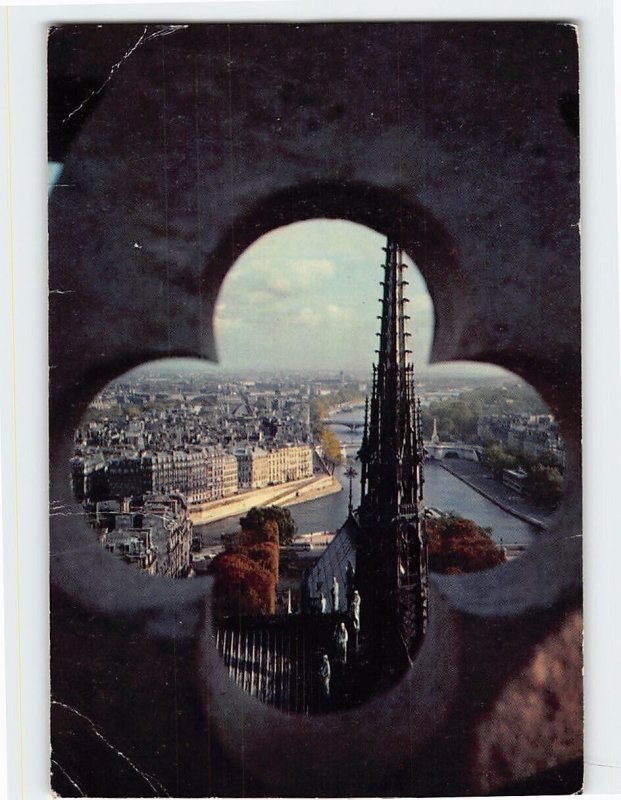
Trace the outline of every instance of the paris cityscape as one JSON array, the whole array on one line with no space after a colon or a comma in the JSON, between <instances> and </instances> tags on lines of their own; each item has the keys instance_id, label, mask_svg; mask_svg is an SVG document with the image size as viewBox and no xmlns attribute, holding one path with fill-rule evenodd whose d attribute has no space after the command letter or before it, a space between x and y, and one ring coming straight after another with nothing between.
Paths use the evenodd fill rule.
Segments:
<instances>
[{"instance_id":1,"label":"paris cityscape","mask_svg":"<svg viewBox=\"0 0 621 800\"><path fill-rule=\"evenodd\" d=\"M102 546L114 557L149 574L178 579L214 577L215 641L233 680L247 692L287 713L314 713L356 706L397 679L414 657L425 631L428 614L428 572L458 574L491 568L520 555L545 528L561 496L565 454L555 419L534 390L510 375L434 376L429 370L416 378L409 348L404 275L407 267L398 244L387 241L377 362L370 377L359 371L210 372L179 360L146 366L110 384L93 400L76 433L71 476L74 498L82 504Z\"/></svg>"},{"instance_id":2,"label":"paris cityscape","mask_svg":"<svg viewBox=\"0 0 621 800\"><path fill-rule=\"evenodd\" d=\"M609 371L608 346L585 346L583 327L608 289L581 292L592 248L581 246L583 110L578 41L609 60L606 48L593 48L593 24L581 19L342 19L337 9L237 16L216 11L172 24L130 18L13 20L11 38L33 26L33 42L47 45L48 211L47 297L38 255L29 260L30 227L16 217L13 386L8 557L6 576L11 599L7 709L13 755L8 786L66 797L443 797L581 793L584 772L611 759L584 759L583 557L611 515L592 432L611 428L592 377ZM29 492L36 469L46 478L37 447L48 441L48 492ZM30 75L26 48L11 48L16 88ZM49 548L40 565L40 514L49 499ZM35 309L48 314L47 344L29 323ZM36 408L47 354L48 415ZM597 563L595 587L607 583Z\"/></svg>"}]
</instances>

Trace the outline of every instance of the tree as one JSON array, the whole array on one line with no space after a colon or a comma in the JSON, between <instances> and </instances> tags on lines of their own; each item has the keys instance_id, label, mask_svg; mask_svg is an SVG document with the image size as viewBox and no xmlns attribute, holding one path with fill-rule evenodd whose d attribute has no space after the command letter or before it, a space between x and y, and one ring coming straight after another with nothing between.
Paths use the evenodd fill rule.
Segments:
<instances>
[{"instance_id":1,"label":"tree","mask_svg":"<svg viewBox=\"0 0 621 800\"><path fill-rule=\"evenodd\" d=\"M563 473L563 468L559 461L557 456L554 452L550 451L549 452L545 452L540 455L538 460L541 465L548 467L555 467L558 471L561 476Z\"/></svg>"},{"instance_id":2,"label":"tree","mask_svg":"<svg viewBox=\"0 0 621 800\"><path fill-rule=\"evenodd\" d=\"M426 521L426 530L428 538L428 561L430 570L444 574L457 574L474 572L491 568L500 564L506 560L505 554L494 542L491 537L491 529L483 529L472 521L451 515L443 518Z\"/></svg>"},{"instance_id":3,"label":"tree","mask_svg":"<svg viewBox=\"0 0 621 800\"><path fill-rule=\"evenodd\" d=\"M260 508L254 507L250 509L246 516L239 519L243 534L249 530L260 531L264 530L265 523L271 522L275 522L278 528L278 540L280 545L283 546L290 544L297 531L297 527L289 509L278 506L272 506L265 508ZM265 531L270 530L267 527Z\"/></svg>"},{"instance_id":4,"label":"tree","mask_svg":"<svg viewBox=\"0 0 621 800\"><path fill-rule=\"evenodd\" d=\"M432 418L436 418L440 438L444 440L453 439L473 440L477 438L477 424L481 415L529 414L546 414L550 411L533 388L518 381L509 385L482 387L460 393L458 398L452 397L432 402L428 409L422 409L423 436L428 439L431 435L432 427Z\"/></svg>"},{"instance_id":5,"label":"tree","mask_svg":"<svg viewBox=\"0 0 621 800\"><path fill-rule=\"evenodd\" d=\"M426 440L430 440L432 435L433 429L433 420L434 418L431 413L427 407L421 407L420 412L420 419L423 437Z\"/></svg>"},{"instance_id":6,"label":"tree","mask_svg":"<svg viewBox=\"0 0 621 800\"><path fill-rule=\"evenodd\" d=\"M280 534L279 519L282 524L284 537L295 533L295 525L289 511L274 506L267 509L254 508L241 520L242 530L233 539L229 548L214 559L211 566L211 572L216 579L214 589L214 607L216 616L273 614L275 609L276 589L279 576L279 542Z\"/></svg>"},{"instance_id":7,"label":"tree","mask_svg":"<svg viewBox=\"0 0 621 800\"><path fill-rule=\"evenodd\" d=\"M493 442L486 447L483 455L483 459L496 479L502 479L502 473L504 469L514 469L518 464L518 460L516 456L507 450L498 442Z\"/></svg>"},{"instance_id":8,"label":"tree","mask_svg":"<svg viewBox=\"0 0 621 800\"><path fill-rule=\"evenodd\" d=\"M232 537L232 545L237 548L241 547L246 548L266 542L271 542L279 546L279 529L276 520L272 518L267 518L265 510L255 508L250 511L248 516L240 519L242 529Z\"/></svg>"},{"instance_id":9,"label":"tree","mask_svg":"<svg viewBox=\"0 0 621 800\"><path fill-rule=\"evenodd\" d=\"M342 461L342 449L340 441L333 431L324 426L320 441L325 459L332 464L333 469L336 464L340 464Z\"/></svg>"},{"instance_id":10,"label":"tree","mask_svg":"<svg viewBox=\"0 0 621 800\"><path fill-rule=\"evenodd\" d=\"M265 541L265 542L256 544L246 549L245 554L249 559L253 561L275 577L276 584L278 582L279 572L279 552L277 543Z\"/></svg>"},{"instance_id":11,"label":"tree","mask_svg":"<svg viewBox=\"0 0 621 800\"><path fill-rule=\"evenodd\" d=\"M498 442L492 442L485 448L483 459L497 480L501 480L503 469L513 469L519 466L527 473L524 485L527 494L537 503L545 507L554 508L561 499L563 488L563 477L562 468L554 453L543 453L539 455L525 452L517 452L506 449Z\"/></svg>"},{"instance_id":12,"label":"tree","mask_svg":"<svg viewBox=\"0 0 621 800\"><path fill-rule=\"evenodd\" d=\"M231 550L218 554L211 565L211 573L215 576L214 597L214 611L216 616L273 614L275 609L276 583L276 575L269 571L256 559L251 558L243 552Z\"/></svg>"},{"instance_id":13,"label":"tree","mask_svg":"<svg viewBox=\"0 0 621 800\"><path fill-rule=\"evenodd\" d=\"M429 408L430 417L437 419L438 431L441 439L466 439L476 436L478 415L475 409L461 399L452 399L437 403L432 403Z\"/></svg>"},{"instance_id":14,"label":"tree","mask_svg":"<svg viewBox=\"0 0 621 800\"><path fill-rule=\"evenodd\" d=\"M312 434L315 439L319 439L324 428L322 421L328 414L328 410L325 404L317 396L310 399L309 410L310 425Z\"/></svg>"},{"instance_id":15,"label":"tree","mask_svg":"<svg viewBox=\"0 0 621 800\"><path fill-rule=\"evenodd\" d=\"M540 463L533 466L528 475L526 482L526 487L527 491L533 500L541 505L549 508L553 508L557 506L561 498L563 491L563 477L556 466L547 466Z\"/></svg>"}]
</instances>

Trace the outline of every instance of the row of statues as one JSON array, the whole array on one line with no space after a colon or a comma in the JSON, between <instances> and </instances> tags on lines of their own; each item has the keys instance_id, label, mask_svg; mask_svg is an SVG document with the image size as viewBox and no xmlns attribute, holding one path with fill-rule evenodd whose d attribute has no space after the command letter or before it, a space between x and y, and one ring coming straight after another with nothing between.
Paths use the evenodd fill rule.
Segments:
<instances>
[{"instance_id":1,"label":"row of statues","mask_svg":"<svg viewBox=\"0 0 621 800\"><path fill-rule=\"evenodd\" d=\"M334 633L334 659L339 664L344 666L347 662L347 658L349 635L345 622L341 621L336 627ZM358 591L354 590L350 607L351 622L354 634L354 648L357 649L359 639L360 623L361 598ZM321 683L322 695L326 700L330 698L331 666L328 654L324 654L322 664L319 671L319 675Z\"/></svg>"},{"instance_id":2,"label":"row of statues","mask_svg":"<svg viewBox=\"0 0 621 800\"><path fill-rule=\"evenodd\" d=\"M323 590L323 582L318 581L315 586L316 592L312 598L310 595L307 577L302 588L303 596L302 605L311 613L326 614L330 613L337 614L344 610L349 612L350 622L349 629L345 621L338 622L333 633L333 659L335 664L342 666L347 664L350 635L350 629L353 634L353 648L358 649L361 613L361 597L359 591L354 587L355 571L352 562L348 560L345 572L345 608L342 608L341 586L337 576L333 574L330 589L330 608L328 597ZM320 683L322 697L327 701L331 694L332 665L328 653L324 653L318 675Z\"/></svg>"},{"instance_id":3,"label":"row of statues","mask_svg":"<svg viewBox=\"0 0 621 800\"><path fill-rule=\"evenodd\" d=\"M346 609L351 610L355 595L354 582L355 575L353 566L349 560L347 564L345 579L346 581ZM331 609L332 613L337 613L341 611L341 602L340 585L337 577L335 574L332 579L332 583L330 591L331 599ZM323 582L317 582L316 587L318 598L318 611L323 614L328 613L328 599L326 595L322 590Z\"/></svg>"}]
</instances>

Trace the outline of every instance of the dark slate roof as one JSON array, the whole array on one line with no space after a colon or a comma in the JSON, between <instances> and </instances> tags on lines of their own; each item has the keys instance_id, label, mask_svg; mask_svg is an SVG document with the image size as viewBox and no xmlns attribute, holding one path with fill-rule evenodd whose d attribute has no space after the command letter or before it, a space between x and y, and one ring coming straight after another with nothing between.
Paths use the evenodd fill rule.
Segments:
<instances>
[{"instance_id":1,"label":"dark slate roof","mask_svg":"<svg viewBox=\"0 0 621 800\"><path fill-rule=\"evenodd\" d=\"M310 571L308 578L308 584L310 597L319 598L319 591L323 592L327 601L327 612L346 610L346 568L349 560L356 570L356 550L358 538L360 534L360 528L354 517L350 514L344 524L337 532L325 551ZM331 591L334 576L336 576L339 584L339 609L333 609ZM321 583L321 589L317 590L317 583Z\"/></svg>"}]
</instances>

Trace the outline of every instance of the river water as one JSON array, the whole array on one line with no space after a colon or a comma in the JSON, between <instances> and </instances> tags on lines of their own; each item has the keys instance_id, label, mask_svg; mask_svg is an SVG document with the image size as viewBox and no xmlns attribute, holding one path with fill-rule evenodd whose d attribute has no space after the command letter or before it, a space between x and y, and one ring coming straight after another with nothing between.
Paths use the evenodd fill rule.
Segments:
<instances>
[{"instance_id":1,"label":"river water","mask_svg":"<svg viewBox=\"0 0 621 800\"><path fill-rule=\"evenodd\" d=\"M504 511L434 462L426 462L424 469L424 505L448 512L454 512L459 516L472 520L482 527L492 528L492 537L498 543L528 545L538 534L534 527ZM340 440L347 456L347 464L336 468L335 475L344 487L340 492L289 507L300 534L324 530L333 531L342 525L348 515L349 487L348 480L343 473L350 464L360 474L360 465L355 459L362 437L362 429L351 432L346 428L334 426L333 430ZM238 517L197 527L204 537L212 539L223 532L230 532L238 528ZM357 409L339 412L332 416L332 420L362 421L363 409ZM354 509L360 503L360 475L352 480L352 500Z\"/></svg>"}]
</instances>

